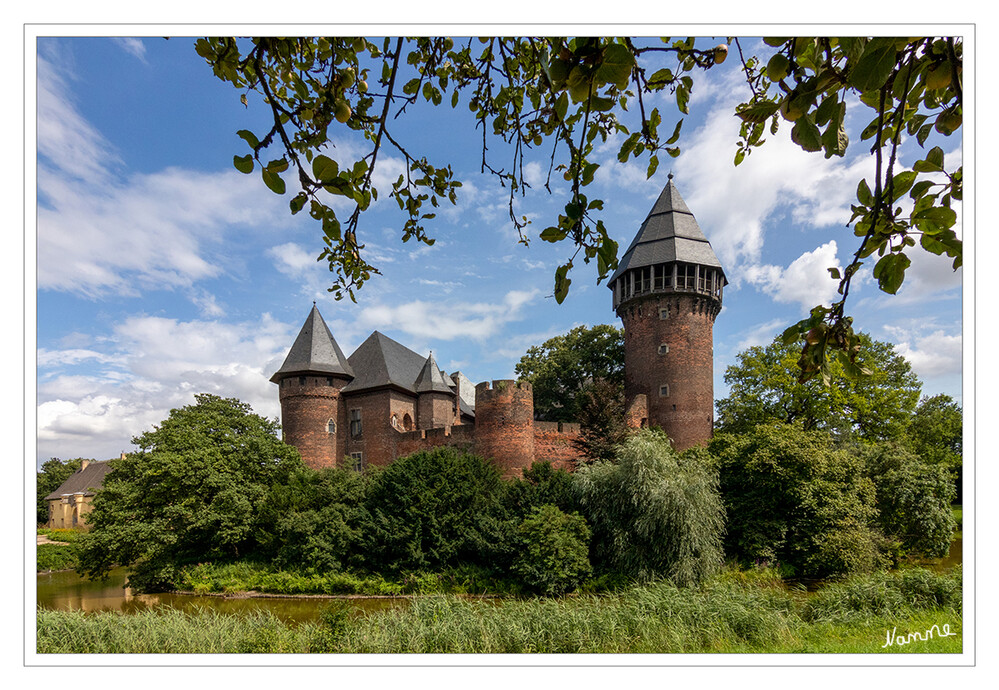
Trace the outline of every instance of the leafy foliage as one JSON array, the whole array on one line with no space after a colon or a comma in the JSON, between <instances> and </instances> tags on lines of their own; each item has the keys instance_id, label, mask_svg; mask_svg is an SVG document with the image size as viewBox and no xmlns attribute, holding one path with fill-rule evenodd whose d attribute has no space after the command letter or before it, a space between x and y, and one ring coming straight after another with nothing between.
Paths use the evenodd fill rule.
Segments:
<instances>
[{"instance_id":1,"label":"leafy foliage","mask_svg":"<svg viewBox=\"0 0 999 690\"><path fill-rule=\"evenodd\" d=\"M951 507L955 494L955 487L946 467L938 464L928 464L896 444L880 444L865 451L869 475L875 479L879 527L885 535L898 541L903 552L907 554L915 553L930 557L942 557L947 555L956 525Z\"/></svg>"},{"instance_id":2,"label":"leafy foliage","mask_svg":"<svg viewBox=\"0 0 999 690\"><path fill-rule=\"evenodd\" d=\"M518 377L532 384L536 418L547 421L575 422L579 419L582 392L597 381L606 381L615 387L622 387L624 376L624 346L622 329L607 325L598 325L593 327L579 326L565 334L551 338L539 346L530 347L515 368Z\"/></svg>"},{"instance_id":3,"label":"leafy foliage","mask_svg":"<svg viewBox=\"0 0 999 690\"><path fill-rule=\"evenodd\" d=\"M617 454L618 448L625 440L629 432L625 416L625 403L623 386L612 383L604 378L585 386L577 399L579 410L580 438L574 442L587 458L613 461Z\"/></svg>"},{"instance_id":4,"label":"leafy foliage","mask_svg":"<svg viewBox=\"0 0 999 690\"><path fill-rule=\"evenodd\" d=\"M858 339L844 310L850 284L865 259L878 252L873 274L882 290L894 295L903 283L911 246L953 257L955 269L961 264L962 244L956 233L954 205L963 198L963 168L946 168L942 149L936 145L908 171L895 169L903 133L924 146L932 132L945 137L960 131L963 113L963 44L960 37L805 37L765 39L775 51L767 60L745 55L737 38L708 49L697 48L693 38L644 40L616 37L478 37L457 42L449 37L386 38L380 41L349 37L256 38L243 41L222 37L197 39L195 48L219 78L240 90L244 106L255 92L271 110L272 123L267 132L238 131L251 151L234 157L234 167L247 174L259 169L263 183L278 195L288 192L285 175L298 183L288 206L294 215L305 209L322 226L324 247L320 256L336 276L331 292L348 297L378 270L364 258L359 217L380 194L373 177L382 148L393 147L407 167L386 191L405 215L401 239L434 244L424 227L444 200L454 204L460 184L450 167L418 153L392 129L395 119L424 105L466 106L482 136L482 167L509 189L509 216L525 245L527 218L515 212L515 198L526 193L525 162L533 150L551 159L544 188L567 199L558 219L539 233L543 242L571 242L573 254L555 270L553 295L560 304L567 296L575 261L596 262L600 281L616 268L618 248L598 215L604 201L585 194L600 167L595 144L619 137L618 161L647 158L647 176L653 176L662 156L679 156L678 141L697 73L724 61L734 41L753 97L735 109L743 124L735 158L736 166L780 126L781 118L792 123L791 139L804 150L843 157L849 144L844 127L848 107L858 102L874 112L860 139L870 140L876 168L873 183L860 179L851 223L861 244L840 279L841 300L830 307L819 306L786 333L789 341L805 339L801 362L803 381L824 373L832 359L853 364ZM335 160L331 148L356 131L370 143L359 158ZM673 128L658 129L671 116L653 105L665 91L674 97L678 117ZM333 209L333 197L344 197L353 209L345 221ZM553 188L553 173L560 173L568 188ZM495 162L496 155L510 156L505 166ZM637 111L637 124L625 113Z\"/></svg>"},{"instance_id":5,"label":"leafy foliage","mask_svg":"<svg viewBox=\"0 0 999 690\"><path fill-rule=\"evenodd\" d=\"M869 441L900 439L908 428L919 397L921 384L906 360L896 352L892 344L874 340L862 332L858 337L860 347L857 362L870 373L858 378L848 376L844 365L836 360L830 364L828 387L816 378L802 383L798 375L796 348L778 338L767 347L754 346L738 355L738 363L727 368L724 379L730 387L729 395L717 402L717 427L722 432L747 433L757 425L775 422L798 423L807 431L818 430L828 431L841 439L855 435Z\"/></svg>"},{"instance_id":6,"label":"leafy foliage","mask_svg":"<svg viewBox=\"0 0 999 690\"><path fill-rule=\"evenodd\" d=\"M37 473L36 482L37 500L36 521L40 524L47 523L49 519L49 507L45 497L54 491L73 474L81 468L83 459L79 458L64 461L57 458L53 458L43 463L41 468Z\"/></svg>"},{"instance_id":7,"label":"leafy foliage","mask_svg":"<svg viewBox=\"0 0 999 690\"><path fill-rule=\"evenodd\" d=\"M645 429L628 438L620 449L617 463L597 462L579 469L574 476L584 515L593 530L593 564L641 579L666 578L681 586L697 584L714 573L721 564L725 513L718 491L718 475L703 462L700 453L676 454L664 432Z\"/></svg>"},{"instance_id":8,"label":"leafy foliage","mask_svg":"<svg viewBox=\"0 0 999 690\"><path fill-rule=\"evenodd\" d=\"M802 379L828 375L828 348L845 364L854 362L858 340L844 309L852 280L865 261L877 253L872 272L882 291L897 294L911 261L907 252L918 243L922 249L937 255L948 254L956 270L962 263L962 244L954 229L957 217L953 207L963 199L963 168L946 167L942 148L934 146L908 170L897 170L898 155L903 136L912 137L923 148L932 131L946 138L961 129L963 114L963 43L960 37L802 37L766 39L767 44L777 49L765 65L754 57L744 63L747 80L753 91L752 99L736 107L736 113L743 121L741 138L735 160L737 166L754 148L763 144L767 129L775 135L783 118L792 124L791 139L805 151L823 152L826 158L845 155L848 144L844 126L848 104L860 103L874 112L860 139L870 142L875 168L872 182L860 180L850 223L861 243L842 274L836 269L829 269L839 283L840 300L829 307L815 306L809 317L784 332L788 342L805 338L801 359Z\"/></svg>"},{"instance_id":9,"label":"leafy foliage","mask_svg":"<svg viewBox=\"0 0 999 690\"><path fill-rule=\"evenodd\" d=\"M439 447L398 459L372 476L366 500L367 517L364 536L365 558L369 567L383 572L440 569L463 562L488 565L501 556L504 545L509 545L508 524L502 502L503 485L498 470L482 458L450 447Z\"/></svg>"},{"instance_id":10,"label":"leafy foliage","mask_svg":"<svg viewBox=\"0 0 999 690\"><path fill-rule=\"evenodd\" d=\"M523 579L524 583L533 591L548 596L557 596L573 590L580 586L592 570L588 557L590 531L584 518L577 513L567 514L549 503L536 509L517 528L518 553L513 562L512 571Z\"/></svg>"},{"instance_id":11,"label":"leafy foliage","mask_svg":"<svg viewBox=\"0 0 999 690\"><path fill-rule=\"evenodd\" d=\"M835 574L872 571L883 564L884 539L873 526L877 516L875 483L867 476L864 461L855 454L834 448L829 434L819 431L807 431L793 424L761 425L740 435L717 435L710 444L710 451L718 458L721 492L728 517L725 545L726 556L744 562L760 561L783 566L799 577L822 577Z\"/></svg>"},{"instance_id":12,"label":"leafy foliage","mask_svg":"<svg viewBox=\"0 0 999 690\"><path fill-rule=\"evenodd\" d=\"M366 482L363 474L341 468L314 470L303 468L292 473L286 483L276 484L271 489L268 501L261 508L261 524L273 527L260 530L258 557L270 560L277 566L319 573L343 570L361 565L360 549L365 517Z\"/></svg>"},{"instance_id":13,"label":"leafy foliage","mask_svg":"<svg viewBox=\"0 0 999 690\"><path fill-rule=\"evenodd\" d=\"M553 505L567 513L579 511L578 498L574 489L572 475L564 469L556 469L548 461L536 461L528 468L523 470L522 477L504 480L504 505L511 519L522 520L538 508L547 505Z\"/></svg>"},{"instance_id":14,"label":"leafy foliage","mask_svg":"<svg viewBox=\"0 0 999 690\"><path fill-rule=\"evenodd\" d=\"M105 574L114 564L131 566L130 580L137 587L148 590L167 585L176 577L178 566L208 560L229 560L254 551L258 546L259 530L265 526L261 519L273 485L287 482L292 473L303 468L297 451L277 438L277 424L252 413L246 403L199 393L194 404L175 410L157 427L132 440L142 450L114 461L88 517L92 530L80 542L80 570L93 577Z\"/></svg>"},{"instance_id":15,"label":"leafy foliage","mask_svg":"<svg viewBox=\"0 0 999 690\"><path fill-rule=\"evenodd\" d=\"M907 439L912 451L928 463L939 464L952 469L960 466L962 462L963 434L963 413L961 408L950 396L942 394L923 398L916 409L907 431Z\"/></svg>"}]
</instances>

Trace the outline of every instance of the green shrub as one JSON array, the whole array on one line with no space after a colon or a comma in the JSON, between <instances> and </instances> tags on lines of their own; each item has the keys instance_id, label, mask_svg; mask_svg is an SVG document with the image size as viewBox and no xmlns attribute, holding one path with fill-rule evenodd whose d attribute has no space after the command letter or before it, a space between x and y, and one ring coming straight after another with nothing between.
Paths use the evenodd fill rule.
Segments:
<instances>
[{"instance_id":1,"label":"green shrub","mask_svg":"<svg viewBox=\"0 0 999 690\"><path fill-rule=\"evenodd\" d=\"M628 438L621 448L617 464L597 462L577 470L574 476L584 514L593 532L592 544L593 564L607 571L617 571L629 577L644 580L666 578L681 586L696 584L715 573L722 563L722 536L724 528L724 509L718 491L717 474L695 454L677 455L664 432L655 430L643 430Z\"/></svg>"},{"instance_id":2,"label":"green shrub","mask_svg":"<svg viewBox=\"0 0 999 690\"><path fill-rule=\"evenodd\" d=\"M897 540L904 554L916 553L929 557L942 557L947 555L956 525L951 503L955 495L955 486L945 465L924 463L919 457L896 445L879 444L865 450L868 472L875 482L876 490L879 526L886 535Z\"/></svg>"},{"instance_id":3,"label":"green shrub","mask_svg":"<svg viewBox=\"0 0 999 690\"><path fill-rule=\"evenodd\" d=\"M372 477L365 505L368 514L364 528L364 548L367 569L390 574L397 574L408 571L437 571L463 563L488 565L510 558L509 522L502 504L503 484L497 469L483 458L448 447L440 447L398 459Z\"/></svg>"},{"instance_id":4,"label":"green shrub","mask_svg":"<svg viewBox=\"0 0 999 690\"><path fill-rule=\"evenodd\" d=\"M76 547L56 544L37 544L36 550L37 572L44 572L74 569L78 563L78 555Z\"/></svg>"},{"instance_id":5,"label":"green shrub","mask_svg":"<svg viewBox=\"0 0 999 690\"><path fill-rule=\"evenodd\" d=\"M721 489L728 517L725 550L727 557L746 563L766 563L786 568L799 577L818 577L875 570L885 564L883 554L884 538L873 525L877 517L875 485L867 475L863 458L834 448L831 437L826 432L807 432L792 424L761 425L741 435L717 435L710 445L720 467Z\"/></svg>"},{"instance_id":6,"label":"green shrub","mask_svg":"<svg viewBox=\"0 0 999 690\"><path fill-rule=\"evenodd\" d=\"M801 616L807 621L830 621L835 622L876 617L899 618L917 610L939 610L948 611L960 616L962 611L962 569L958 567L946 573L937 573L921 568L915 568L889 573L876 573L852 577L843 582L830 584L807 599Z\"/></svg>"},{"instance_id":7,"label":"green shrub","mask_svg":"<svg viewBox=\"0 0 999 690\"><path fill-rule=\"evenodd\" d=\"M549 596L557 596L576 589L593 572L588 557L590 531L585 520L578 513L566 514L554 505L546 505L538 508L518 526L519 552L513 563L512 571L521 577L531 591Z\"/></svg>"}]
</instances>

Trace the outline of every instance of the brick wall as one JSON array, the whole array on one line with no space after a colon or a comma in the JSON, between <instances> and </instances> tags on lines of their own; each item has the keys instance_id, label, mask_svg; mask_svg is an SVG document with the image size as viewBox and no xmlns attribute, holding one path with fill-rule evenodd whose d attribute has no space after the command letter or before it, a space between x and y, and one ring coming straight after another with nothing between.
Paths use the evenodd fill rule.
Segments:
<instances>
[{"instance_id":1,"label":"brick wall","mask_svg":"<svg viewBox=\"0 0 999 690\"><path fill-rule=\"evenodd\" d=\"M340 390L347 382L344 378L308 375L303 377L295 376L286 377L280 381L279 392L282 411L282 426L284 440L298 449L306 465L315 469L334 466L343 452L338 449L340 433L329 433L328 420L335 420L337 432L342 428L343 421L340 406L341 395Z\"/></svg>"},{"instance_id":2,"label":"brick wall","mask_svg":"<svg viewBox=\"0 0 999 690\"><path fill-rule=\"evenodd\" d=\"M706 443L711 437L713 424L713 322L720 306L716 301L705 296L681 295L659 295L631 302L619 309L625 330L625 399L631 401L637 396L644 394L647 401L649 425L662 426L679 450ZM665 310L666 318L661 318L660 310Z\"/></svg>"},{"instance_id":3,"label":"brick wall","mask_svg":"<svg viewBox=\"0 0 999 690\"><path fill-rule=\"evenodd\" d=\"M574 443L580 438L580 431L579 424L572 423L546 422L534 421L534 448L536 461L548 461L555 467L571 471L575 469L582 455Z\"/></svg>"},{"instance_id":4,"label":"brick wall","mask_svg":"<svg viewBox=\"0 0 999 690\"><path fill-rule=\"evenodd\" d=\"M529 383L504 380L479 383L476 389L475 451L493 462L506 477L519 476L524 468L528 467L533 463L535 456L534 442L533 391Z\"/></svg>"}]
</instances>

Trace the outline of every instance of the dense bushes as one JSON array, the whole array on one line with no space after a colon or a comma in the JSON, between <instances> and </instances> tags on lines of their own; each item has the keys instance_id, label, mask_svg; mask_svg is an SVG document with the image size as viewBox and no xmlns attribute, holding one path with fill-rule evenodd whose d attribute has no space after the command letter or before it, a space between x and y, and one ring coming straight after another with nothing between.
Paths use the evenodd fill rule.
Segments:
<instances>
[{"instance_id":1,"label":"dense bushes","mask_svg":"<svg viewBox=\"0 0 999 690\"><path fill-rule=\"evenodd\" d=\"M568 514L549 504L536 509L517 529L517 539L520 550L514 560L512 569L532 591L547 595L558 595L577 589L590 574L592 569L588 557L590 531L585 521L578 513Z\"/></svg>"},{"instance_id":2,"label":"dense bushes","mask_svg":"<svg viewBox=\"0 0 999 690\"><path fill-rule=\"evenodd\" d=\"M593 558L598 567L641 579L667 578L679 585L696 584L715 572L723 560L722 539L724 528L724 509L718 493L717 475L707 465L702 453L677 454L662 431L644 430L629 437L620 449L617 463L598 462L579 469L574 477L583 511L593 530Z\"/></svg>"},{"instance_id":3,"label":"dense bushes","mask_svg":"<svg viewBox=\"0 0 999 690\"><path fill-rule=\"evenodd\" d=\"M863 460L854 454L834 448L830 436L823 432L807 432L793 425L761 425L739 436L719 435L711 444L712 451L718 458L722 491L728 516L725 550L727 555L745 562L762 561L779 564L798 576L819 577L838 573L871 571L883 564L880 534L871 526L877 516L875 485L866 474Z\"/></svg>"},{"instance_id":4,"label":"dense bushes","mask_svg":"<svg viewBox=\"0 0 999 690\"><path fill-rule=\"evenodd\" d=\"M916 553L931 557L946 555L955 526L950 506L954 491L944 468L926 464L897 445L876 442L859 447L836 446L828 432L806 431L793 424L762 425L738 436L723 434L716 437L710 447L719 464L721 488L728 514L726 556L742 561L778 563L787 573L802 577L823 577L848 573L870 572L888 564L900 554Z\"/></svg>"}]
</instances>

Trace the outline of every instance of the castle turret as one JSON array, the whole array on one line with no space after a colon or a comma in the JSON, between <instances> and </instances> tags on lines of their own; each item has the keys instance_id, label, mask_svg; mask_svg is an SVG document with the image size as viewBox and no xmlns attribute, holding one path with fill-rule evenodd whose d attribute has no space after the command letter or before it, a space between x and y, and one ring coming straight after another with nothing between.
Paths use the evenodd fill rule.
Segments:
<instances>
[{"instance_id":1,"label":"castle turret","mask_svg":"<svg viewBox=\"0 0 999 690\"><path fill-rule=\"evenodd\" d=\"M443 374L438 368L431 352L414 384L414 388L417 394L417 428L422 429L429 429L450 426L455 422L455 392L448 384Z\"/></svg>"},{"instance_id":2,"label":"castle turret","mask_svg":"<svg viewBox=\"0 0 999 690\"><path fill-rule=\"evenodd\" d=\"M297 448L306 465L315 469L335 466L345 455L345 440L346 412L341 404L341 389L354 378L353 372L315 304L312 309L282 366L269 380L279 385L284 440Z\"/></svg>"},{"instance_id":3,"label":"castle turret","mask_svg":"<svg viewBox=\"0 0 999 690\"><path fill-rule=\"evenodd\" d=\"M535 461L534 441L534 421L533 390L530 383L521 381L501 380L479 383L475 389L475 451L495 464L506 477L518 476Z\"/></svg>"},{"instance_id":4,"label":"castle turret","mask_svg":"<svg viewBox=\"0 0 999 690\"><path fill-rule=\"evenodd\" d=\"M713 322L721 308L723 287L727 282L724 272L708 241L668 175L669 180L620 262L617 270L609 282L615 311L623 321L625 338L625 395L629 409L639 413L643 408L649 417L628 421L637 425L659 426L667 432L678 450L708 442L713 426Z\"/></svg>"}]
</instances>

